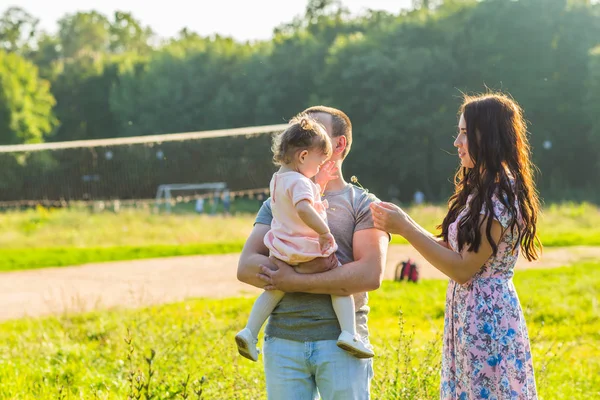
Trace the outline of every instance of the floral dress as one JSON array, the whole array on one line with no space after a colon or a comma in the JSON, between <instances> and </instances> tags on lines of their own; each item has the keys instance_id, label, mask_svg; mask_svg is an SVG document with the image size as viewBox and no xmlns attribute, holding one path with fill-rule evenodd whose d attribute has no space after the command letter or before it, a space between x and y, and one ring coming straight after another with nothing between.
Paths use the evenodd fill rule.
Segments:
<instances>
[{"instance_id":1,"label":"floral dress","mask_svg":"<svg viewBox=\"0 0 600 400\"><path fill-rule=\"evenodd\" d=\"M487 399L493 400L514 399L537 399L529 339L525 321L518 297L512 280L514 268L518 258L519 248L513 253L513 245L518 239L518 235L507 230L499 242L497 256L491 256L478 273L470 281L461 285L450 279L447 289L441 383L441 399L458 399L462 400ZM493 201L494 218L506 229L512 216L498 198L494 196ZM461 219L468 211L472 196L468 197L466 208L449 227L449 244L453 250L458 252L457 227Z\"/></svg>"}]
</instances>

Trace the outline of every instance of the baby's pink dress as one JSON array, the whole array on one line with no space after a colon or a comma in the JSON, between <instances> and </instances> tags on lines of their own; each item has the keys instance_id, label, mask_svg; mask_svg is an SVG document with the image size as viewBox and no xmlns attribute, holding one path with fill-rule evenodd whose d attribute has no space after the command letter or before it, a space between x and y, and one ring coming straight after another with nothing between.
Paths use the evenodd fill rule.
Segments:
<instances>
[{"instance_id":1,"label":"baby's pink dress","mask_svg":"<svg viewBox=\"0 0 600 400\"><path fill-rule=\"evenodd\" d=\"M293 171L281 173L275 173L270 183L271 197L271 205L273 217L271 228L263 241L273 256L291 265L295 265L306 262L318 257L327 257L337 250L337 245L332 246L326 253L322 254L318 239L319 234L303 222L295 208L300 201L308 200L325 222L327 204L326 199L322 201L319 186L300 173Z\"/></svg>"}]
</instances>

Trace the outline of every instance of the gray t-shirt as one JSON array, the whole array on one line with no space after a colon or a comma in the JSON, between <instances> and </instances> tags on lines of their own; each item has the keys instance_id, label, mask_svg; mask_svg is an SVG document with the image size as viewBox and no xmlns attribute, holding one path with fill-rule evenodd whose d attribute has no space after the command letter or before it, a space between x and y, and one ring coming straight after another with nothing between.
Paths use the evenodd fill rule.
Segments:
<instances>
[{"instance_id":1,"label":"gray t-shirt","mask_svg":"<svg viewBox=\"0 0 600 400\"><path fill-rule=\"evenodd\" d=\"M337 318L332 307L331 295L301 293L287 293L270 316L265 332L267 335L289 340L302 341L333 340L337 339L341 331ZM369 204L377 200L375 196L349 183L345 188L339 191L325 193L324 197L330 206L327 210L328 224L338 246L336 254L340 262L344 264L354 261L353 256L353 238L354 232L374 227ZM356 315L357 333L362 337L368 337L367 316L369 310L367 293L353 294L356 308ZM270 199L266 199L256 217L255 223L271 226L272 216Z\"/></svg>"}]
</instances>

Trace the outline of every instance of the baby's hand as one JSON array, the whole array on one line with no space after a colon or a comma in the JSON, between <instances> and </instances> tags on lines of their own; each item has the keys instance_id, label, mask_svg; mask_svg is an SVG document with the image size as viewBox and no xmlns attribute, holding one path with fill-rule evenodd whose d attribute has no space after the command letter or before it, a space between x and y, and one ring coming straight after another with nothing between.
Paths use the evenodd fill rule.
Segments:
<instances>
[{"instance_id":1,"label":"baby's hand","mask_svg":"<svg viewBox=\"0 0 600 400\"><path fill-rule=\"evenodd\" d=\"M314 179L316 183L320 186L322 192L324 192L327 185L329 181L337 179L339 177L338 173L338 169L334 161L328 161L322 166L317 174Z\"/></svg>"},{"instance_id":2,"label":"baby's hand","mask_svg":"<svg viewBox=\"0 0 600 400\"><path fill-rule=\"evenodd\" d=\"M321 250L322 254L324 254L328 251L334 246L335 242L335 240L333 236L330 232L327 232L327 233L319 235L319 243Z\"/></svg>"}]
</instances>

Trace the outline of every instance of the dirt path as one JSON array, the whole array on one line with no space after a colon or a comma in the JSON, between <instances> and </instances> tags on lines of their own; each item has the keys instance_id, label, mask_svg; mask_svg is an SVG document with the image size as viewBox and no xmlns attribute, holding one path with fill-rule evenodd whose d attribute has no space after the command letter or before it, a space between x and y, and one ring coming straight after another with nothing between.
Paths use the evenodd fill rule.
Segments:
<instances>
[{"instance_id":1,"label":"dirt path","mask_svg":"<svg viewBox=\"0 0 600 400\"><path fill-rule=\"evenodd\" d=\"M121 307L131 308L178 301L192 297L227 297L240 294L254 294L260 291L236 281L238 254L212 256L193 256L92 264L76 267L50 268L35 270L0 273L0 321L27 316L35 316ZM545 249L543 260L531 263L521 259L517 268L548 268L574 264L581 261L600 258L600 247L571 247L567 248ZM446 278L430 265L412 248L406 245L395 245L390 247L385 277L392 280L396 264L409 257L417 261L421 267L421 276L426 279Z\"/></svg>"}]
</instances>

